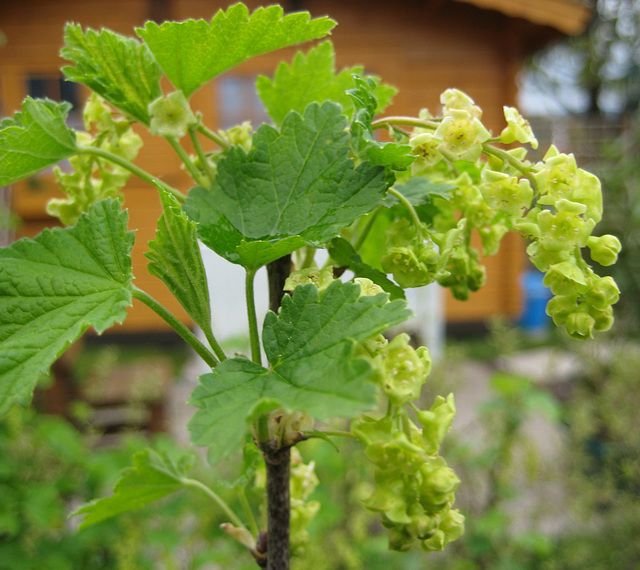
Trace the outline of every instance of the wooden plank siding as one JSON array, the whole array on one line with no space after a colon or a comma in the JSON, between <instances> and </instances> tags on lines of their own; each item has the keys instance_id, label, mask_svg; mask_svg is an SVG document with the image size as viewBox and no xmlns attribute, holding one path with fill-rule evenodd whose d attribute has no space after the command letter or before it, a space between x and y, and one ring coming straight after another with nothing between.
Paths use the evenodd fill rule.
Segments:
<instances>
[{"instance_id":1,"label":"wooden plank siding","mask_svg":"<svg viewBox=\"0 0 640 570\"><path fill-rule=\"evenodd\" d=\"M390 114L416 114L423 106L437 111L440 93L446 88L456 87L468 93L484 109L486 125L497 133L503 126L502 105L514 105L517 91L516 78L524 57L539 33L548 36L554 24L547 22L542 26L524 20L526 12L517 13L515 20L496 9L497 4L487 9L463 1L403 0L396 2L364 0L308 0L301 5L315 16L329 15L340 23L332 35L340 67L360 64L400 89ZM104 27L129 35L155 11L173 19L210 18L218 8L225 8L234 2L201 0L24 0L0 3L0 26L8 41L0 50L0 92L5 112L9 115L18 108L26 93L26 79L29 73L54 74L63 62L59 57L64 23L71 20L96 29ZM519 310L518 276L524 265L523 247L518 236L508 236L499 255L487 261L488 279L486 287L464 304L447 297L446 317L450 321L483 321L496 314L515 316ZM160 209L155 190L132 178L125 191L132 227L138 227L133 258L136 283L164 303L187 323L187 317L172 299L160 281L146 272L143 252L155 231L155 223ZM44 212L45 200L53 194L51 175L43 174L13 186L14 208L25 220L24 235L32 235L51 220ZM143 168L157 174L167 182L186 191L189 183L174 154L165 142L145 136L145 145L136 163ZM192 98L194 108L202 110L206 120L213 126L221 126L216 83L201 88ZM295 50L289 49L256 58L232 72L249 78L261 73L271 74L282 57L290 60ZM135 306L123 327L128 331L142 331L164 327L156 316L144 307ZM544 0L557 7L571 2L567 0ZM245 3L252 9L261 4L252 0Z\"/></svg>"}]
</instances>

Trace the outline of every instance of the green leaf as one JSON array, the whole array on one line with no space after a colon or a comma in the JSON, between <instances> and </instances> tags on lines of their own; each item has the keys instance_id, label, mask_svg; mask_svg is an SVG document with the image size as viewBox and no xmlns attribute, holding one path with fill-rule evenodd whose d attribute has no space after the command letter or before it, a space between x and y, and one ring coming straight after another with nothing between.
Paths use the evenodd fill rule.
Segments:
<instances>
[{"instance_id":1,"label":"green leaf","mask_svg":"<svg viewBox=\"0 0 640 570\"><path fill-rule=\"evenodd\" d=\"M162 95L160 84L162 71L145 45L134 38L125 37L108 30L95 31L89 28L84 34L81 26L76 24L67 24L65 31L65 45L61 51L61 56L76 65L63 67L62 70L68 80L84 84L117 108L146 125L150 124L148 105Z\"/></svg>"},{"instance_id":2,"label":"green leaf","mask_svg":"<svg viewBox=\"0 0 640 570\"><path fill-rule=\"evenodd\" d=\"M283 15L283 9L279 6L259 8L250 15L246 6L239 3L228 8L226 12L220 9L208 24L205 20L189 20L182 22L165 22L160 25L148 21L143 28L137 28L137 33L146 43L167 76L176 88L182 90L187 97L215 77L253 57L288 46L323 37L335 26L335 22L326 17L313 19L305 12Z\"/></svg>"},{"instance_id":3,"label":"green leaf","mask_svg":"<svg viewBox=\"0 0 640 570\"><path fill-rule=\"evenodd\" d=\"M373 133L372 124L378 104L375 92L379 86L375 78L354 76L356 87L347 93L353 98L356 111L351 127L352 139L351 143L354 154L374 164L385 166L393 170L403 170L412 163L415 157L410 155L411 146L390 142L384 142L376 141Z\"/></svg>"},{"instance_id":4,"label":"green leaf","mask_svg":"<svg viewBox=\"0 0 640 570\"><path fill-rule=\"evenodd\" d=\"M37 100L27 97L22 104L22 112L17 112L12 119L4 119L1 124L0 135L0 186L4 186L43 170L76 153L77 149L75 132L67 127L65 120L70 108L69 103L58 103L48 100Z\"/></svg>"},{"instance_id":5,"label":"green leaf","mask_svg":"<svg viewBox=\"0 0 640 570\"><path fill-rule=\"evenodd\" d=\"M259 76L256 83L258 93L269 115L276 124L281 124L287 114L293 110L302 114L307 106L314 102L321 103L328 100L341 104L344 114L351 116L354 110L353 102L347 91L355 87L354 74L362 75L364 71L360 66L342 70L340 73L336 73L334 48L330 41L326 41L309 51L306 56L300 52L296 54L291 65L283 62L279 66L272 80L265 76ZM377 113L381 112L389 103L396 90L388 85L379 85L376 94L378 101Z\"/></svg>"},{"instance_id":6,"label":"green leaf","mask_svg":"<svg viewBox=\"0 0 640 570\"><path fill-rule=\"evenodd\" d=\"M196 224L188 219L182 212L178 200L160 187L159 189L163 212L159 220L155 240L149 242L149 251L144 254L150 261L148 268L149 272L162 280L198 326L207 331L211 329L210 301L206 275L197 239Z\"/></svg>"},{"instance_id":7,"label":"green leaf","mask_svg":"<svg viewBox=\"0 0 640 570\"><path fill-rule=\"evenodd\" d=\"M270 240L248 240L223 216L216 209L218 205L215 194L210 190L200 187L196 187L190 191L185 210L192 219L198 222L198 235L203 243L215 251L230 262L238 264L250 270L257 269L270 262L296 250L305 245L305 241L300 236L293 236L282 239L277 238Z\"/></svg>"},{"instance_id":8,"label":"green leaf","mask_svg":"<svg viewBox=\"0 0 640 570\"><path fill-rule=\"evenodd\" d=\"M277 401L286 408L305 411L322 421L337 416L352 416L375 405L375 386L367 381L372 372L368 361L352 357L353 345L406 320L411 314L402 300L387 302L387 295L360 296L359 286L337 280L320 296L315 285L298 286L292 296L285 296L279 316L268 312L263 329L263 345L270 365L268 369L243 358L236 358L222 362L212 372L201 377L201 384L193 393L190 403L199 408L188 425L195 445L210 446L209 460L215 462L237 450L246 431L246 420L263 400Z\"/></svg>"},{"instance_id":9,"label":"green leaf","mask_svg":"<svg viewBox=\"0 0 640 570\"><path fill-rule=\"evenodd\" d=\"M166 454L157 452L151 449L146 449L133 456L133 466L123 470L119 479L115 486L112 496L90 502L72 513L71 516L84 514L85 516L79 528L81 529L122 513L140 508L165 497L183 488L183 482L190 472L194 458L192 454L184 455L176 461L169 458Z\"/></svg>"},{"instance_id":10,"label":"green leaf","mask_svg":"<svg viewBox=\"0 0 640 570\"><path fill-rule=\"evenodd\" d=\"M385 273L365 263L357 253L350 242L342 238L334 238L327 247L329 254L336 264L342 266L348 266L356 277L361 277L369 279L378 285L385 291L390 294L391 299L405 299L404 290L388 278Z\"/></svg>"},{"instance_id":11,"label":"green leaf","mask_svg":"<svg viewBox=\"0 0 640 570\"><path fill-rule=\"evenodd\" d=\"M289 253L304 244L320 247L360 216L376 207L380 202L387 187L384 169L364 162L355 168L352 160L348 158L346 119L336 104L327 102L322 105L311 104L302 116L294 111L287 116L280 131L264 123L254 135L252 150L247 153L240 147L233 147L226 158L219 163L216 181L211 189L197 188L191 191L185 205L185 212L199 224L199 236L205 244L230 261L241 264L250 269Z\"/></svg>"},{"instance_id":12,"label":"green leaf","mask_svg":"<svg viewBox=\"0 0 640 570\"><path fill-rule=\"evenodd\" d=\"M119 203L115 198L99 202L80 218L75 227L46 229L34 239L25 238L0 251L0 340L2 347L0 354L0 414L4 413L15 401L29 398L40 376L47 372L52 363L91 325L100 333L112 325L123 321L132 296L132 274L130 253L134 239L133 232L127 232L128 213L121 211Z\"/></svg>"}]
</instances>

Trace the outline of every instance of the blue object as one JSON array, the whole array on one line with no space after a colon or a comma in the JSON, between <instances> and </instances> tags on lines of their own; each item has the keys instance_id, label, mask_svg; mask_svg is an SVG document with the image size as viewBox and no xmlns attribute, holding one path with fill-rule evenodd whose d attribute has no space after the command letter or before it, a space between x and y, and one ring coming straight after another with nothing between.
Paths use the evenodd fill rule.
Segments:
<instances>
[{"instance_id":1,"label":"blue object","mask_svg":"<svg viewBox=\"0 0 640 570\"><path fill-rule=\"evenodd\" d=\"M540 272L536 270L526 270L521 277L521 287L523 294L523 309L518 323L526 332L533 333L541 333L545 332L551 320L545 311L547 303L552 296L551 292L548 287L543 284L544 275Z\"/></svg>"}]
</instances>

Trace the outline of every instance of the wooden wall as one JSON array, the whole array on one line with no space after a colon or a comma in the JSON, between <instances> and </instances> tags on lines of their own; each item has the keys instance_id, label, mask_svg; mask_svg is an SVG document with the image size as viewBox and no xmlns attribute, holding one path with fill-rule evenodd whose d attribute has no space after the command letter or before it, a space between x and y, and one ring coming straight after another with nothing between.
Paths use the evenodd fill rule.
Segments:
<instances>
[{"instance_id":1,"label":"wooden wall","mask_svg":"<svg viewBox=\"0 0 640 570\"><path fill-rule=\"evenodd\" d=\"M131 34L134 26L139 26L148 19L149 7L147 0L111 0L107 1L71 0L58 1L44 0L24 0L20 2L0 2L0 27L7 38L6 45L0 49L0 86L6 114L10 114L19 107L26 94L27 77L31 74L56 74L65 62L58 55L63 43L63 27L69 20L96 29L106 27L123 34ZM129 209L130 227L138 228L133 254L135 284L150 293L187 324L189 319L177 302L173 299L159 279L148 274L143 254L147 243L155 236L155 223L161 212L156 190L132 176L125 190L125 204ZM14 185L12 189L13 207L24 222L19 231L19 237L35 235L45 227L56 223L45 212L45 205L49 197L61 195L55 186L52 175L46 172ZM187 190L187 179L180 167L179 161L166 142L148 137L136 163L144 169L155 172L168 183ZM111 328L109 332L127 332L168 329L155 313L135 300L124 325ZM139 129L140 134L145 135L144 129Z\"/></svg>"},{"instance_id":2,"label":"wooden wall","mask_svg":"<svg viewBox=\"0 0 640 570\"><path fill-rule=\"evenodd\" d=\"M333 34L340 67L361 64L401 90L389 112L396 114L417 113L422 106L437 111L440 93L448 87L456 87L468 93L485 110L485 123L497 133L503 126L502 105L515 103L516 87L515 78L522 59L518 33L523 23L495 12L453 2L408 0L382 1L309 0L301 6L315 16L329 15L340 23ZM216 9L226 7L233 2L204 0L118 0L100 1L81 0L0 2L0 27L7 38L7 44L0 49L0 86L5 114L12 114L25 95L27 73L55 73L63 61L58 57L65 22L71 20L93 28L106 27L126 35L149 18L154 7L174 19L210 18ZM447 318L451 321L482 321L495 314L516 315L519 309L518 277L523 265L522 245L518 236L510 236L504 243L500 255L487 261L488 285L464 304L447 297ZM155 191L132 178L125 192L133 227L139 227L134 252L134 272L139 286L159 298L186 321L186 317L165 292L162 282L147 274L142 253L153 236L159 207ZM33 180L14 185L15 209L29 222L23 231L27 235L34 234L51 221L44 213L45 198L54 192L49 175L44 174ZM169 183L186 191L188 180L180 169L176 158L164 141L153 141L145 146L137 162L141 167L159 174ZM236 73L250 77L260 73L271 74L282 57L290 57L295 51L291 49L260 57L242 66ZM216 87L207 85L193 96L193 106L205 111L205 116L214 126L219 122ZM135 307L125 324L127 330L144 330L161 325L155 315L143 307ZM252 0L246 3L253 9L261 4Z\"/></svg>"}]
</instances>

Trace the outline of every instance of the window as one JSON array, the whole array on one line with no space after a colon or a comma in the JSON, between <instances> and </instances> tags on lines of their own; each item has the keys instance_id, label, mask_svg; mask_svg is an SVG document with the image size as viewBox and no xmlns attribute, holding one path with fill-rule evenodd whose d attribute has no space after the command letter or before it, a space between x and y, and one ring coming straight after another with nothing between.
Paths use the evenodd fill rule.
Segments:
<instances>
[{"instance_id":1,"label":"window","mask_svg":"<svg viewBox=\"0 0 640 570\"><path fill-rule=\"evenodd\" d=\"M249 76L231 75L219 79L217 85L218 100L221 128L226 129L248 120L255 129L263 122L269 122L269 118L258 96L255 86L256 76Z\"/></svg>"},{"instance_id":2,"label":"window","mask_svg":"<svg viewBox=\"0 0 640 570\"><path fill-rule=\"evenodd\" d=\"M71 104L72 108L68 117L68 123L70 127L75 128L82 129L83 127L80 94L80 90L78 84L71 82L65 81L63 77L57 74L52 75L38 74L33 74L28 76L27 81L27 91L30 96L34 98L47 98L59 102L65 101Z\"/></svg>"}]
</instances>

